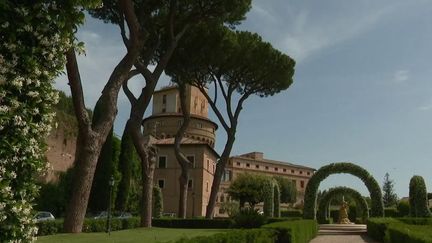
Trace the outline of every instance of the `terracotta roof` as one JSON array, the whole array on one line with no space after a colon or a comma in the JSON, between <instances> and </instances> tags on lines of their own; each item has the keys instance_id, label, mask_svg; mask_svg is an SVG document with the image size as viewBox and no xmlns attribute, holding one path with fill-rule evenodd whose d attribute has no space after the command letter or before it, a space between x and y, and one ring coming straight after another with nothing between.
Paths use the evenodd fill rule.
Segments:
<instances>
[{"instance_id":1,"label":"terracotta roof","mask_svg":"<svg viewBox=\"0 0 432 243\"><path fill-rule=\"evenodd\" d=\"M240 155L238 156L234 156L230 158L238 158L247 160L252 161L264 162L264 163L281 165L290 166L297 168L301 168L316 171L316 169L314 168L301 165L295 164L288 162L280 161L265 159L256 159Z\"/></svg>"}]
</instances>

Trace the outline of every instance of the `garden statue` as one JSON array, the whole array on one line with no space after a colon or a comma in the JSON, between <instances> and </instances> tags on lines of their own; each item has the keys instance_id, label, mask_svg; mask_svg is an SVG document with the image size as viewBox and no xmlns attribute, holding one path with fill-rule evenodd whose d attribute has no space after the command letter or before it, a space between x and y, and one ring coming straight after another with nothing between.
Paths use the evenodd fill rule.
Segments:
<instances>
[{"instance_id":1,"label":"garden statue","mask_svg":"<svg viewBox=\"0 0 432 243\"><path fill-rule=\"evenodd\" d=\"M344 199L344 197L343 197L341 206L339 210L339 218L338 223L341 224L352 224L349 219L348 216L348 208L349 208L348 204Z\"/></svg>"}]
</instances>

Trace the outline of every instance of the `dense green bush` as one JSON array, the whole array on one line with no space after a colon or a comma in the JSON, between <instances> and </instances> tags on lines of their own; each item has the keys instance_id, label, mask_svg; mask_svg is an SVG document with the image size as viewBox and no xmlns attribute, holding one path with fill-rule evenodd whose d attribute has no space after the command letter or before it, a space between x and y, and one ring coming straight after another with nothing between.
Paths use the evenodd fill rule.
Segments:
<instances>
[{"instance_id":1,"label":"dense green bush","mask_svg":"<svg viewBox=\"0 0 432 243\"><path fill-rule=\"evenodd\" d=\"M43 221L37 223L38 231L38 236L49 235L59 233L63 233L63 220L54 220L52 221ZM113 218L111 220L111 230L113 231L127 229L136 228L140 226L140 217L133 217L125 219ZM94 219L86 218L83 225L83 232L106 232L106 219Z\"/></svg>"},{"instance_id":2,"label":"dense green bush","mask_svg":"<svg viewBox=\"0 0 432 243\"><path fill-rule=\"evenodd\" d=\"M259 227L264 224L265 224L266 220L266 217L260 214L257 209L249 208L242 208L233 218L235 227L238 228L255 228Z\"/></svg>"},{"instance_id":3,"label":"dense green bush","mask_svg":"<svg viewBox=\"0 0 432 243\"><path fill-rule=\"evenodd\" d=\"M276 217L272 218L267 218L266 220L266 224L274 223L277 222L294 221L298 220L302 220L302 218L300 217L288 217L290 218L284 217L286 218L280 217Z\"/></svg>"},{"instance_id":4,"label":"dense green bush","mask_svg":"<svg viewBox=\"0 0 432 243\"><path fill-rule=\"evenodd\" d=\"M369 190L371 199L371 216L380 217L384 216L384 210L382 197L382 193L380 187L378 183L371 174L361 167L352 163L333 163L322 167L312 176L307 185L305 193L304 206L304 219L316 219L316 201L317 193L320 183L330 175L334 174L343 173L348 173L353 175L361 179Z\"/></svg>"},{"instance_id":5,"label":"dense green bush","mask_svg":"<svg viewBox=\"0 0 432 243\"><path fill-rule=\"evenodd\" d=\"M406 217L402 218L398 218L398 220L404 223L414 225L432 225L432 218L417 218Z\"/></svg>"},{"instance_id":6,"label":"dense green bush","mask_svg":"<svg viewBox=\"0 0 432 243\"><path fill-rule=\"evenodd\" d=\"M189 219L169 218L162 218L158 219L153 219L151 224L155 227L176 228L217 228L221 229L225 228L229 228L233 226L233 221L230 219L211 219L199 218Z\"/></svg>"},{"instance_id":7,"label":"dense green bush","mask_svg":"<svg viewBox=\"0 0 432 243\"><path fill-rule=\"evenodd\" d=\"M409 225L401 223L393 223L388 226L384 240L385 243L428 243L432 242L432 234L430 230L431 228L430 226L420 225Z\"/></svg>"},{"instance_id":8,"label":"dense green bush","mask_svg":"<svg viewBox=\"0 0 432 243\"><path fill-rule=\"evenodd\" d=\"M153 218L159 218L162 216L163 208L163 200L162 193L161 189L157 186L154 186L153 189L153 197L152 204L153 202L152 214Z\"/></svg>"},{"instance_id":9,"label":"dense green bush","mask_svg":"<svg viewBox=\"0 0 432 243\"><path fill-rule=\"evenodd\" d=\"M302 210L298 209L293 209L295 210L287 210L281 211L281 217L303 217L303 213Z\"/></svg>"},{"instance_id":10,"label":"dense green bush","mask_svg":"<svg viewBox=\"0 0 432 243\"><path fill-rule=\"evenodd\" d=\"M367 222L367 232L370 237L380 242L383 242L385 234L389 224L394 223L398 223L399 221L393 218L369 218Z\"/></svg>"},{"instance_id":11,"label":"dense green bush","mask_svg":"<svg viewBox=\"0 0 432 243\"><path fill-rule=\"evenodd\" d=\"M391 207L389 208L385 208L385 217L399 217L399 213L397 209L398 208Z\"/></svg>"},{"instance_id":12,"label":"dense green bush","mask_svg":"<svg viewBox=\"0 0 432 243\"><path fill-rule=\"evenodd\" d=\"M409 202L405 201L399 201L398 206L397 204L398 217L404 217L409 215Z\"/></svg>"},{"instance_id":13,"label":"dense green bush","mask_svg":"<svg viewBox=\"0 0 432 243\"><path fill-rule=\"evenodd\" d=\"M307 243L317 235L318 229L318 225L316 220L298 220L292 221L279 222L268 224L261 227L263 228L277 230L277 240L274 242L281 243Z\"/></svg>"},{"instance_id":14,"label":"dense green bush","mask_svg":"<svg viewBox=\"0 0 432 243\"><path fill-rule=\"evenodd\" d=\"M274 190L274 201L273 199L274 206L274 210L273 217L279 217L281 216L280 211L280 201L281 195L279 187L280 186L276 183L273 188Z\"/></svg>"},{"instance_id":15,"label":"dense green bush","mask_svg":"<svg viewBox=\"0 0 432 243\"><path fill-rule=\"evenodd\" d=\"M431 212L429 211L426 187L423 177L419 176L413 176L410 181L409 190L410 217L429 217L431 216Z\"/></svg>"},{"instance_id":16,"label":"dense green bush","mask_svg":"<svg viewBox=\"0 0 432 243\"><path fill-rule=\"evenodd\" d=\"M331 200L338 195L346 195L355 200L357 207L350 205L349 214L349 218L351 222L355 222L357 215L357 209L359 209L361 213L361 217L364 222L369 216L369 211L367 203L363 196L355 190L347 187L335 187L328 190L321 199L319 203L317 216L318 222L323 223L328 221L328 215L329 205ZM338 222L339 211L335 209L336 213L331 210L330 214L335 222Z\"/></svg>"},{"instance_id":17,"label":"dense green bush","mask_svg":"<svg viewBox=\"0 0 432 243\"><path fill-rule=\"evenodd\" d=\"M200 236L189 239L184 238L178 240L174 243L241 243L253 243L257 242L264 243L272 243L276 241L277 233L276 231L267 229L249 229L247 230L236 230L230 231L226 233L221 233L209 236Z\"/></svg>"}]
</instances>

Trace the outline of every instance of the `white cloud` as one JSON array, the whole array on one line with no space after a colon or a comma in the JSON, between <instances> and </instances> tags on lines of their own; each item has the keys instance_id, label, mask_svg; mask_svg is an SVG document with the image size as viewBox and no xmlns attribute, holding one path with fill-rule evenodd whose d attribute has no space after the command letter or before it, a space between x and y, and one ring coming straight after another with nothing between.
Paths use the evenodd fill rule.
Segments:
<instances>
[{"instance_id":1,"label":"white cloud","mask_svg":"<svg viewBox=\"0 0 432 243\"><path fill-rule=\"evenodd\" d=\"M431 110L432 108L432 102L428 103L430 104L426 104L418 107L418 110L425 111Z\"/></svg>"},{"instance_id":2,"label":"white cloud","mask_svg":"<svg viewBox=\"0 0 432 243\"><path fill-rule=\"evenodd\" d=\"M402 83L408 80L409 78L409 74L410 74L409 70L398 70L394 73L394 77L393 80L397 83Z\"/></svg>"}]
</instances>

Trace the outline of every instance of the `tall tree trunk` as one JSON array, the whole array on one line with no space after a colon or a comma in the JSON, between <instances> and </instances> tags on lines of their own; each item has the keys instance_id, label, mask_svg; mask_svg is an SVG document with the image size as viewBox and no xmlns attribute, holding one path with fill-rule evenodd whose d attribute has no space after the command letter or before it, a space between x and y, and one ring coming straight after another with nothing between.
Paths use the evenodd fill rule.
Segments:
<instances>
[{"instance_id":1,"label":"tall tree trunk","mask_svg":"<svg viewBox=\"0 0 432 243\"><path fill-rule=\"evenodd\" d=\"M98 101L104 113L97 120L91 121L87 113L85 105L81 79L74 49L70 49L66 54L67 63L66 68L77 120L79 133L76 145L77 149L75 160L76 169L74 178L72 195L64 221L64 228L65 232L76 233L81 233L96 165L102 146L112 127L117 113L117 100L119 91L124 81L129 77L129 73L139 54L144 44L144 40L142 31L135 13L133 2L130 0L119 0L119 8L129 29L129 38L127 46L127 52L114 69L107 82Z\"/></svg>"},{"instance_id":2,"label":"tall tree trunk","mask_svg":"<svg viewBox=\"0 0 432 243\"><path fill-rule=\"evenodd\" d=\"M227 164L229 160L229 156L233 147L233 146L235 139L235 132L232 131L228 133L228 135L227 142L225 146L224 150L216 166L216 170L214 176L209 201L206 208L206 218L213 218L213 214L216 203L216 200L219 189L221 182L222 176L225 170Z\"/></svg>"},{"instance_id":3,"label":"tall tree trunk","mask_svg":"<svg viewBox=\"0 0 432 243\"><path fill-rule=\"evenodd\" d=\"M145 158L141 158L144 163L148 163L149 160L149 166L142 164L142 198L143 200L141 204L141 227L152 227L152 208L153 198L152 200L153 194L153 178L155 167L155 163L150 161L154 160L150 157L154 156L149 153Z\"/></svg>"},{"instance_id":4,"label":"tall tree trunk","mask_svg":"<svg viewBox=\"0 0 432 243\"><path fill-rule=\"evenodd\" d=\"M77 233L81 232L82 226L86 211L94 174L97 162L102 145L102 141L94 133L90 132L85 133L81 132L78 134L76 153L74 178L72 188L73 193L71 199L68 204L66 212L66 217L64 223L64 228L66 232Z\"/></svg>"},{"instance_id":5,"label":"tall tree trunk","mask_svg":"<svg viewBox=\"0 0 432 243\"><path fill-rule=\"evenodd\" d=\"M189 169L191 162L187 158L185 154L181 150L181 142L188 127L190 122L190 113L189 109L186 104L186 87L185 83L178 79L178 85L180 100L181 107L183 115L183 122L176 134L175 138L174 147L175 155L178 162L181 168L181 174L179 178L179 189L180 194L179 197L179 201L178 218L186 218L187 214L187 197L188 189L189 173Z\"/></svg>"}]
</instances>

